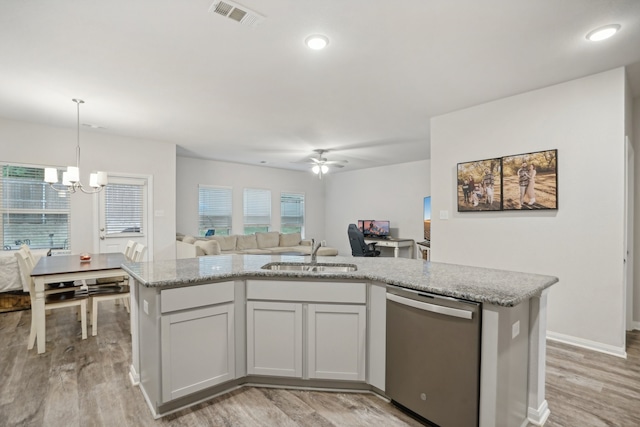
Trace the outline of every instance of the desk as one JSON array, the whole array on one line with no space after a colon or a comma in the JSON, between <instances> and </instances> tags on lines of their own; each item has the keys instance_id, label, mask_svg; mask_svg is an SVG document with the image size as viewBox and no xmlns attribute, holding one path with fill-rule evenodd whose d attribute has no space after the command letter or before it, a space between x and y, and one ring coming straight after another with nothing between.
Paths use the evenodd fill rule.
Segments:
<instances>
[{"instance_id":1,"label":"desk","mask_svg":"<svg viewBox=\"0 0 640 427\"><path fill-rule=\"evenodd\" d=\"M414 244L414 240L410 239L396 238L388 238L384 239L378 238L365 237L365 243L368 244L372 243L376 243L376 247L390 247L394 248L394 257L399 258L399 252L401 247L409 247L409 257L413 258L414 249L413 248Z\"/></svg>"},{"instance_id":2,"label":"desk","mask_svg":"<svg viewBox=\"0 0 640 427\"><path fill-rule=\"evenodd\" d=\"M45 349L45 288L46 284L70 281L127 276L126 272L121 269L121 264L127 261L123 253L110 253L108 254L94 254L89 262L81 262L79 255L73 255L47 256L41 257L31 273L35 288L35 297L32 308L36 325L37 343L38 353L43 353Z\"/></svg>"}]
</instances>

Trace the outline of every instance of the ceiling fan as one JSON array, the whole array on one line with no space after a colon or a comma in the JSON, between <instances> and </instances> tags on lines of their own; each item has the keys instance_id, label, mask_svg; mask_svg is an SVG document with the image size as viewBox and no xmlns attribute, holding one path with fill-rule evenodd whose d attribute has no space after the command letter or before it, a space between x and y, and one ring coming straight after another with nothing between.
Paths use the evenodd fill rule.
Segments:
<instances>
[{"instance_id":1,"label":"ceiling fan","mask_svg":"<svg viewBox=\"0 0 640 427\"><path fill-rule=\"evenodd\" d=\"M343 165L349 162L345 160L339 160L329 161L327 158L323 157L324 154L329 152L329 150L319 149L315 149L314 152L317 152L318 158L312 157L308 160L312 165L311 171L317 175L319 180L323 178L321 177L329 171L329 165L332 165L332 167L341 168L345 166Z\"/></svg>"}]
</instances>

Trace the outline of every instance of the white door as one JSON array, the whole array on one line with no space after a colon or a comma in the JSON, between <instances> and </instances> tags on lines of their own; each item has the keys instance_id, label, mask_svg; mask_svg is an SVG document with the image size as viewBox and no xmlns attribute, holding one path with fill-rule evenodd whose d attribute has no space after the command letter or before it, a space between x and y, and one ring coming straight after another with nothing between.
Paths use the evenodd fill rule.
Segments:
<instances>
[{"instance_id":1,"label":"white door","mask_svg":"<svg viewBox=\"0 0 640 427\"><path fill-rule=\"evenodd\" d=\"M308 374L310 378L364 381L366 369L365 363L366 341L366 305L344 305L308 304L307 341Z\"/></svg>"},{"instance_id":2,"label":"white door","mask_svg":"<svg viewBox=\"0 0 640 427\"><path fill-rule=\"evenodd\" d=\"M152 260L151 241L151 233L152 225L149 213L149 178L109 174L109 184L99 194L99 206L97 210L99 215L99 223L98 241L99 253L106 253L123 252L128 241L132 240L147 246L143 260Z\"/></svg>"},{"instance_id":3,"label":"white door","mask_svg":"<svg viewBox=\"0 0 640 427\"><path fill-rule=\"evenodd\" d=\"M235 373L234 303L200 309L184 311L162 316L161 320L162 330L162 390L163 402L167 402L209 387L234 379Z\"/></svg>"},{"instance_id":4,"label":"white door","mask_svg":"<svg viewBox=\"0 0 640 427\"><path fill-rule=\"evenodd\" d=\"M302 303L277 302L247 301L247 374L266 375L288 377L302 377Z\"/></svg>"}]
</instances>

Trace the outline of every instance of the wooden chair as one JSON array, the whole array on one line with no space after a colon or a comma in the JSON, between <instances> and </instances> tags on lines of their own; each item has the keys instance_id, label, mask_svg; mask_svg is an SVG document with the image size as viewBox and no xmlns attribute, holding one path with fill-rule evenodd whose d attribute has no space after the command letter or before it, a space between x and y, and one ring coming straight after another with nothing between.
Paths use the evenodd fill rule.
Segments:
<instances>
[{"instance_id":1,"label":"wooden chair","mask_svg":"<svg viewBox=\"0 0 640 427\"><path fill-rule=\"evenodd\" d=\"M86 317L88 293L79 289L70 288L65 290L58 289L45 291L45 310L48 310L67 307L77 307L80 313L80 317L82 332L82 339L87 339L87 330ZM36 327L33 307L35 299L35 285L31 273L34 267L33 258L26 250L20 248L15 255L17 259L23 282L29 284L29 291L32 307L32 317L30 333L28 341L28 350L32 349L36 340Z\"/></svg>"}]
</instances>

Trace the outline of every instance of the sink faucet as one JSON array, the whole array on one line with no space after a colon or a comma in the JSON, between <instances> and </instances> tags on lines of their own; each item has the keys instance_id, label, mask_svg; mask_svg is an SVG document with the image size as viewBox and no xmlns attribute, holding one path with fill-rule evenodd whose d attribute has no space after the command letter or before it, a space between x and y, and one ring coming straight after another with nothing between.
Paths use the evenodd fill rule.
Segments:
<instances>
[{"instance_id":1,"label":"sink faucet","mask_svg":"<svg viewBox=\"0 0 640 427\"><path fill-rule=\"evenodd\" d=\"M316 263L317 261L317 253L319 249L322 245L319 241L316 247L315 241L316 240L312 238L311 241L311 263Z\"/></svg>"}]
</instances>

